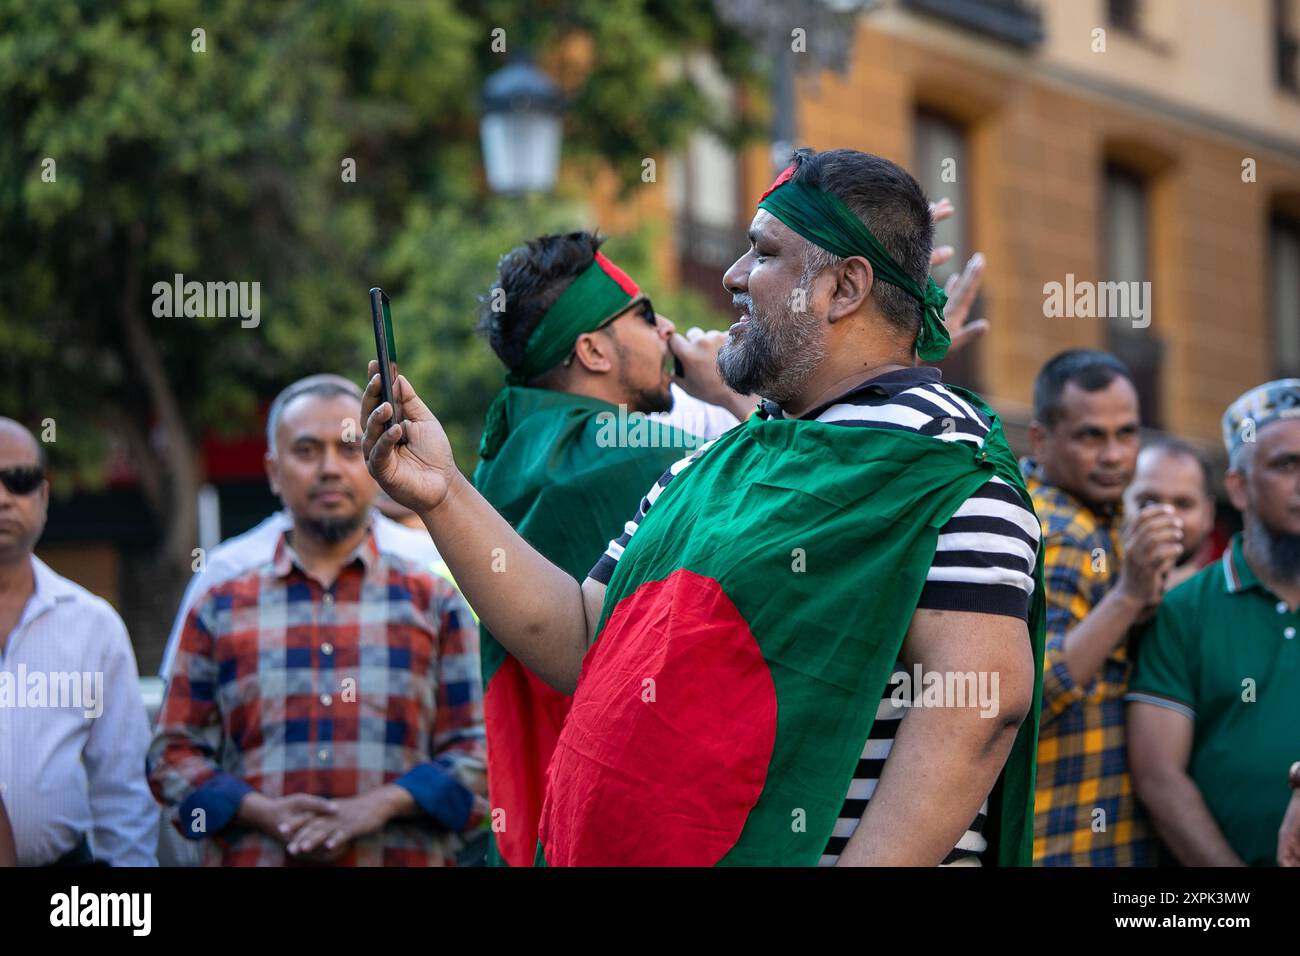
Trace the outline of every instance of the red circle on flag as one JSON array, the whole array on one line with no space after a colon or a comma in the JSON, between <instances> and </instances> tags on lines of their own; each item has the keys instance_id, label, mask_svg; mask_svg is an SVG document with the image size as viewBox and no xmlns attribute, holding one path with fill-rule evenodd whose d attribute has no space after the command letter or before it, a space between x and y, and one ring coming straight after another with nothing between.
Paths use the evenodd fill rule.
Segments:
<instances>
[{"instance_id":1,"label":"red circle on flag","mask_svg":"<svg viewBox=\"0 0 1300 956\"><path fill-rule=\"evenodd\" d=\"M764 786L775 742L777 705L772 674L744 618L716 580L681 569L660 581L646 583L617 605L587 659L550 767L540 833L548 865L706 866L716 864L735 844Z\"/></svg>"}]
</instances>

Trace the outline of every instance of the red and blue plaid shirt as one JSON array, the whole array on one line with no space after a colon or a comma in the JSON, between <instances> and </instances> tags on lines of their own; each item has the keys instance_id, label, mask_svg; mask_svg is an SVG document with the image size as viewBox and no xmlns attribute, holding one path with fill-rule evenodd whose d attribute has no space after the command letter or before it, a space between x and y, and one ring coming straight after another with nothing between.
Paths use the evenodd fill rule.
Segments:
<instances>
[{"instance_id":1,"label":"red and blue plaid shirt","mask_svg":"<svg viewBox=\"0 0 1300 956\"><path fill-rule=\"evenodd\" d=\"M356 839L335 865L439 866L452 862L457 834L477 827L486 811L485 753L477 627L466 602L454 586L425 566L379 550L372 531L327 588L305 573L287 538L281 537L271 563L211 589L195 603L185 623L148 761L150 784L157 800L172 808L177 829L192 839L204 839L208 865L281 865L292 862L280 842L234 820L241 799L252 789L271 797L305 793L331 798L354 797L393 782L411 792L421 817L392 821L378 833Z\"/></svg>"}]
</instances>

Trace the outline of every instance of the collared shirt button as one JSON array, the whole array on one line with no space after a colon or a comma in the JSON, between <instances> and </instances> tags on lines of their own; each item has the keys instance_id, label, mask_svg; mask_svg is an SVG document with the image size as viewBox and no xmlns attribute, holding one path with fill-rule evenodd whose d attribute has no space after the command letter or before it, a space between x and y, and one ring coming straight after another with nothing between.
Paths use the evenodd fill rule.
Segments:
<instances>
[{"instance_id":1,"label":"collared shirt button","mask_svg":"<svg viewBox=\"0 0 1300 956\"><path fill-rule=\"evenodd\" d=\"M329 750L325 748L321 748L317 754L318 759L322 761L327 761L329 758Z\"/></svg>"},{"instance_id":2,"label":"collared shirt button","mask_svg":"<svg viewBox=\"0 0 1300 956\"><path fill-rule=\"evenodd\" d=\"M323 603L327 605L332 605L334 602L334 598L332 594L327 591L323 596Z\"/></svg>"},{"instance_id":3,"label":"collared shirt button","mask_svg":"<svg viewBox=\"0 0 1300 956\"><path fill-rule=\"evenodd\" d=\"M321 643L320 650L323 655L332 655L334 650L332 643L328 642Z\"/></svg>"},{"instance_id":4,"label":"collared shirt button","mask_svg":"<svg viewBox=\"0 0 1300 956\"><path fill-rule=\"evenodd\" d=\"M1277 613L1282 614L1286 613L1288 609L1288 605L1284 602L1280 601L1276 604L1276 609Z\"/></svg>"},{"instance_id":5,"label":"collared shirt button","mask_svg":"<svg viewBox=\"0 0 1300 956\"><path fill-rule=\"evenodd\" d=\"M1294 639L1296 632L1296 628L1289 626L1283 630L1284 637L1288 640Z\"/></svg>"},{"instance_id":6,"label":"collared shirt button","mask_svg":"<svg viewBox=\"0 0 1300 956\"><path fill-rule=\"evenodd\" d=\"M320 695L320 702L323 706L328 707L332 704L332 696L328 693L324 693Z\"/></svg>"}]
</instances>

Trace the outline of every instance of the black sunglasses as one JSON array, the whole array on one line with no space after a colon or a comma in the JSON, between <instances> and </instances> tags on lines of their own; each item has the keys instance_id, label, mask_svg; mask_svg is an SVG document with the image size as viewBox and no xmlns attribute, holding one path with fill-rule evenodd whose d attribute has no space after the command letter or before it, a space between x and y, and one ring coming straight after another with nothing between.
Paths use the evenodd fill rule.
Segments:
<instances>
[{"instance_id":1,"label":"black sunglasses","mask_svg":"<svg viewBox=\"0 0 1300 956\"><path fill-rule=\"evenodd\" d=\"M643 320L653 327L657 327L657 316L651 301L648 297L641 297L601 323L597 329L604 328L620 317L630 309L639 308Z\"/></svg>"},{"instance_id":2,"label":"black sunglasses","mask_svg":"<svg viewBox=\"0 0 1300 956\"><path fill-rule=\"evenodd\" d=\"M642 318L652 327L657 327L657 315L653 306L649 298L645 298L642 302L638 303L642 309Z\"/></svg>"},{"instance_id":3,"label":"black sunglasses","mask_svg":"<svg viewBox=\"0 0 1300 956\"><path fill-rule=\"evenodd\" d=\"M10 493L18 495L28 495L37 490L45 480L45 471L40 465L27 465L0 469L0 482Z\"/></svg>"}]
</instances>

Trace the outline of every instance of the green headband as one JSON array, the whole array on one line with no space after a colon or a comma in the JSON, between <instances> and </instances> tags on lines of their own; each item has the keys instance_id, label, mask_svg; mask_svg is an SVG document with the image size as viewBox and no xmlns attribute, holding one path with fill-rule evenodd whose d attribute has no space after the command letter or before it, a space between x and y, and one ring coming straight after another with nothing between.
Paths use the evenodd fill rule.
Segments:
<instances>
[{"instance_id":1,"label":"green headband","mask_svg":"<svg viewBox=\"0 0 1300 956\"><path fill-rule=\"evenodd\" d=\"M951 339L944 322L943 309L947 301L947 295L930 276L924 291L901 268L879 241L854 213L837 196L823 189L789 179L796 167L792 165L783 172L760 200L759 205L812 243L842 258L857 256L866 258L873 268L875 279L900 287L923 305L923 319L916 345L919 357L925 361L938 361L946 355Z\"/></svg>"},{"instance_id":2,"label":"green headband","mask_svg":"<svg viewBox=\"0 0 1300 956\"><path fill-rule=\"evenodd\" d=\"M625 309L641 294L638 285L601 253L597 252L593 261L565 290L547 310L529 338L521 364L506 377L509 384L522 385L564 360L572 349L578 336L595 330Z\"/></svg>"},{"instance_id":3,"label":"green headband","mask_svg":"<svg viewBox=\"0 0 1300 956\"><path fill-rule=\"evenodd\" d=\"M593 262L575 278L544 314L527 341L523 358L519 366L508 373L505 379L507 387L519 387L565 360L579 335L599 329L641 297L640 289L630 277L600 252L596 252ZM484 458L494 458L508 434L508 424L505 420L505 388L488 407L479 453Z\"/></svg>"}]
</instances>

